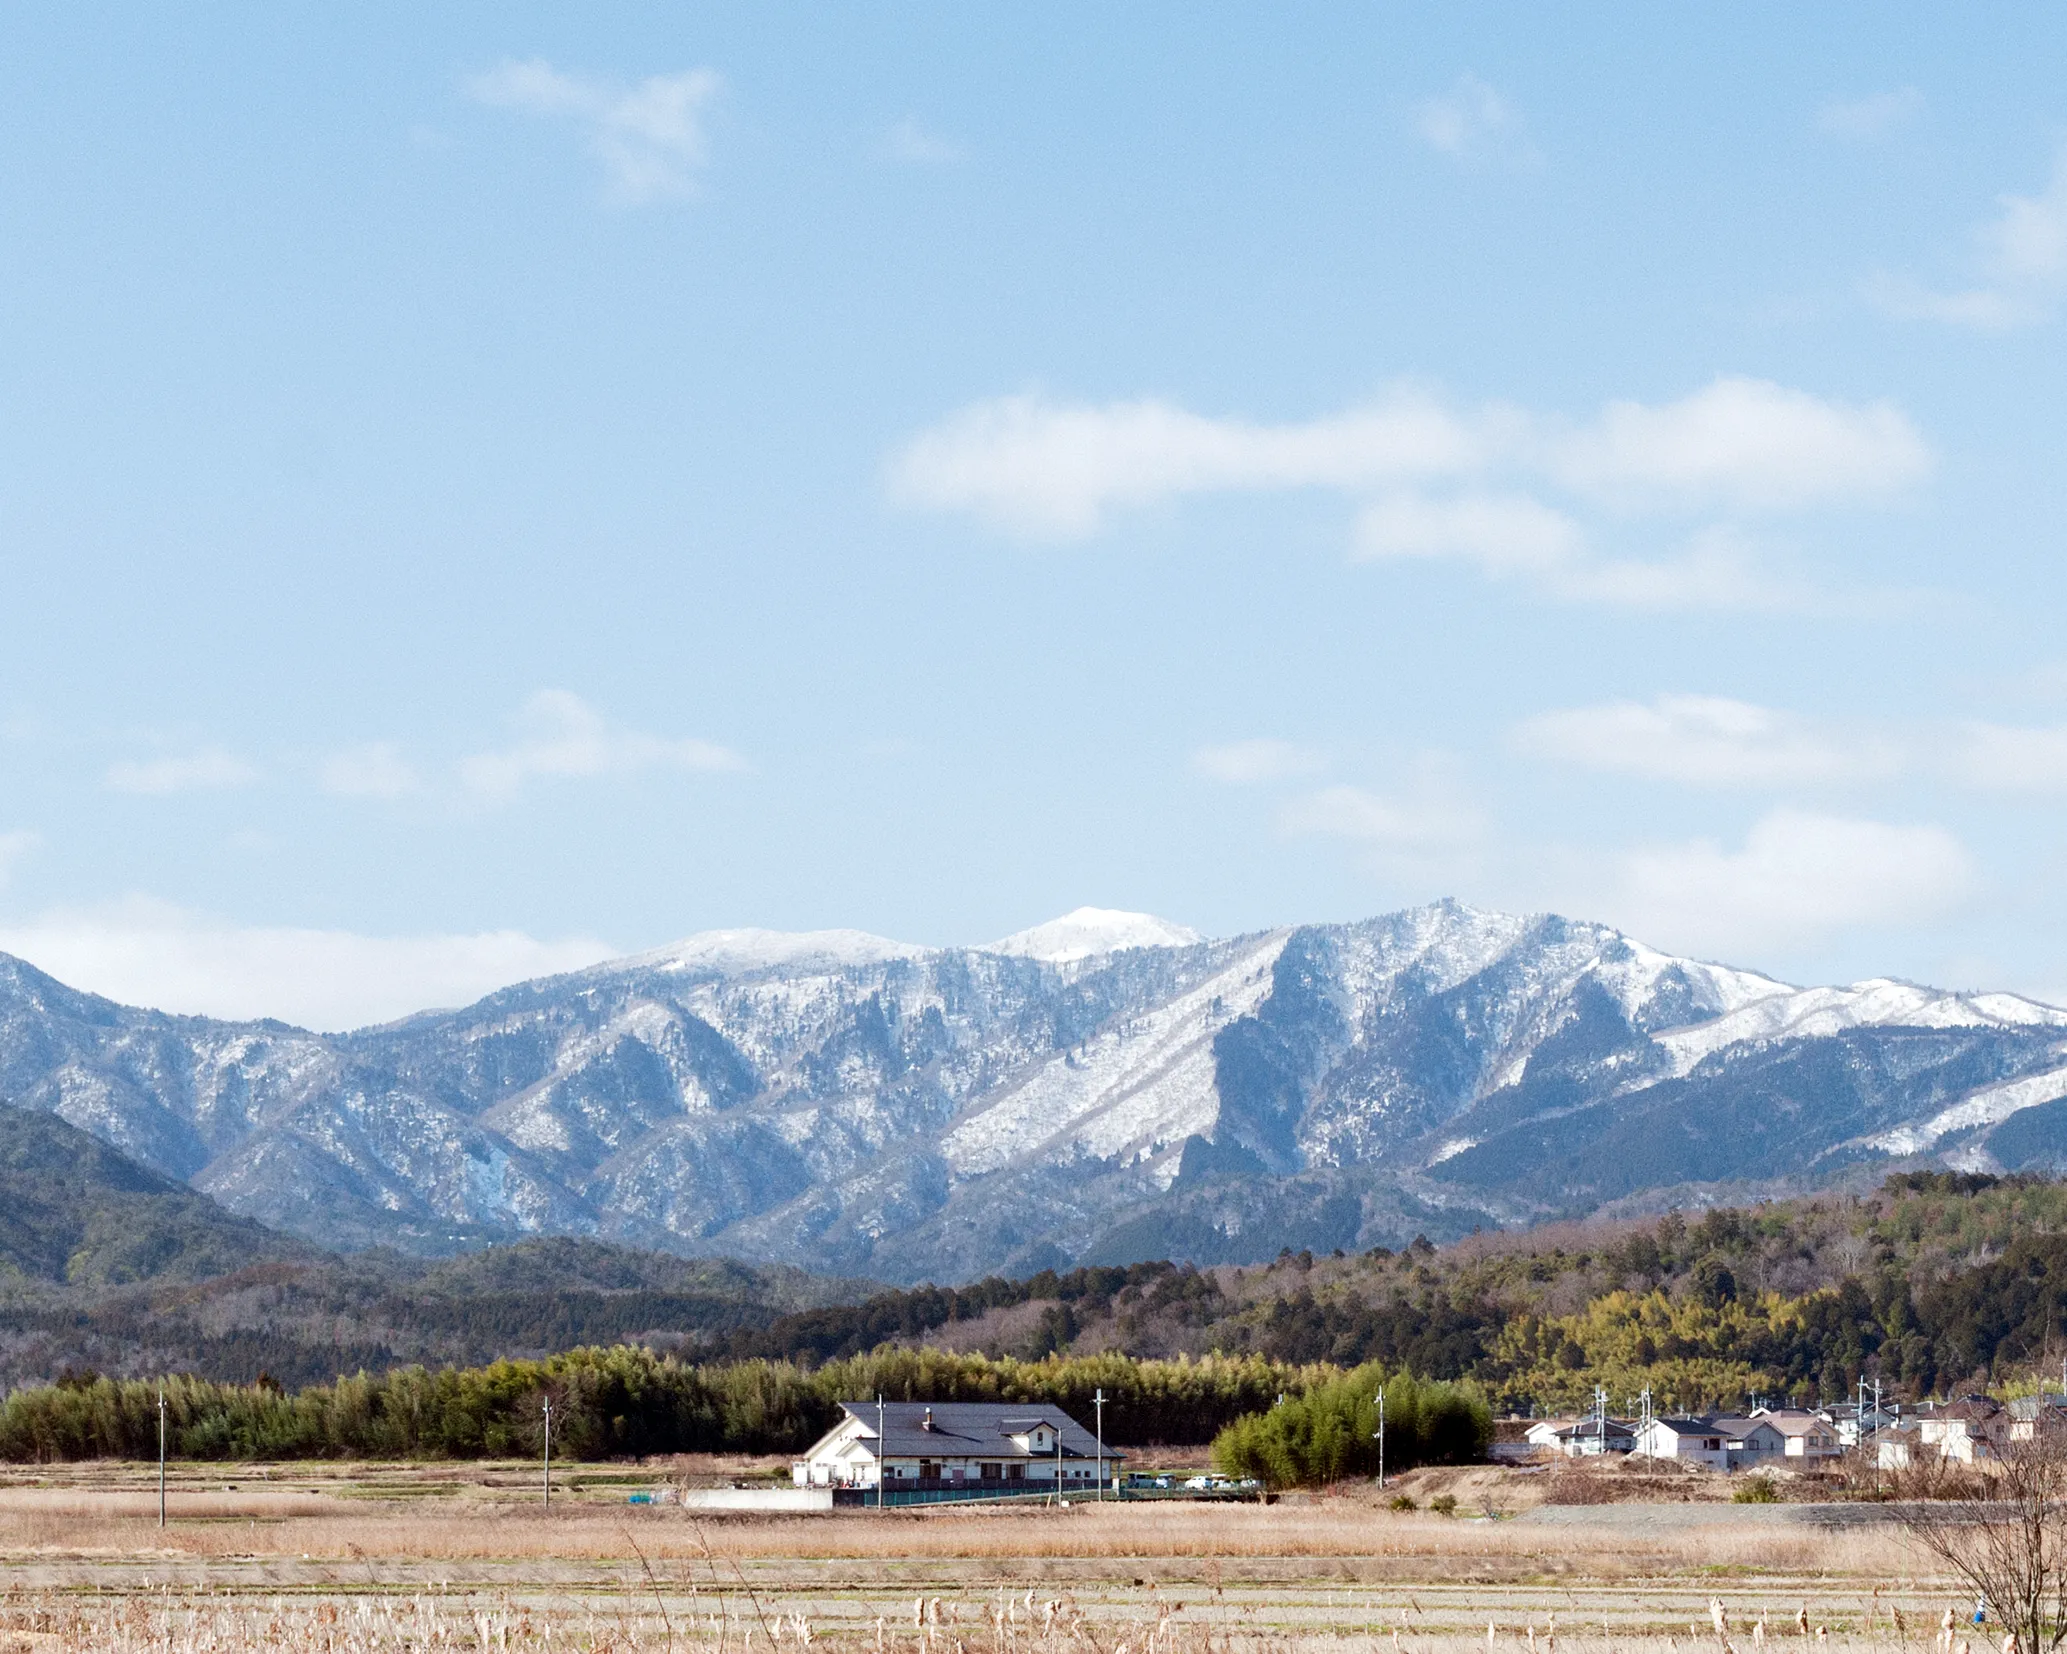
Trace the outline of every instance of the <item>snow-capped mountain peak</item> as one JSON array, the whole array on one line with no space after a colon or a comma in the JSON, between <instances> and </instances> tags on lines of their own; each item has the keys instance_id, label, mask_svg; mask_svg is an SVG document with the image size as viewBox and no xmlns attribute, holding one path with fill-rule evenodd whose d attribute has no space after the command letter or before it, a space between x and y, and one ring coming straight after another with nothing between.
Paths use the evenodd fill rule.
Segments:
<instances>
[{"instance_id":1,"label":"snow-capped mountain peak","mask_svg":"<svg viewBox=\"0 0 2067 1654\"><path fill-rule=\"evenodd\" d=\"M981 951L1024 957L1051 963L1066 963L1136 948L1184 947L1201 942L1205 937L1191 928L1145 913L1083 906L1051 921L1025 929L985 946Z\"/></svg>"},{"instance_id":2,"label":"snow-capped mountain peak","mask_svg":"<svg viewBox=\"0 0 2067 1654\"><path fill-rule=\"evenodd\" d=\"M660 948L595 967L600 971L617 973L630 969L655 969L702 974L738 975L783 966L815 965L837 967L862 966L921 956L929 950L855 929L840 929L792 932L753 928L704 931Z\"/></svg>"},{"instance_id":3,"label":"snow-capped mountain peak","mask_svg":"<svg viewBox=\"0 0 2067 1654\"><path fill-rule=\"evenodd\" d=\"M1231 1262L1300 1247L1391 1245L1704 1185L1792 1187L1865 1177L1918 1157L1964 1170L2067 1169L2067 1011L2005 993L1953 993L1886 979L1807 988L1654 950L1606 925L1443 902L1351 923L1294 926L1214 941L1149 914L1085 908L980 949L919 947L856 931L712 930L638 957L505 989L474 1006L339 1036L130 1010L77 994L0 954L0 1103L51 1112L246 1214L334 1246L449 1246L457 1239L575 1232L909 1281L1170 1254Z\"/></svg>"}]
</instances>

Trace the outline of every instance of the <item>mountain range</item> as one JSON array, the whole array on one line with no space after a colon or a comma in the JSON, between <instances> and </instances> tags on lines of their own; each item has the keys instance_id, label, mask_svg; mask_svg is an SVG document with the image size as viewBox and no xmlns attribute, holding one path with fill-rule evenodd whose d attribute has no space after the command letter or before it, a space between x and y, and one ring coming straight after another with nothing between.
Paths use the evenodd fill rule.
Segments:
<instances>
[{"instance_id":1,"label":"mountain range","mask_svg":"<svg viewBox=\"0 0 2067 1654\"><path fill-rule=\"evenodd\" d=\"M1239 1262L1300 1248L1356 1248L1661 1201L1797 1189L1922 1163L2005 1171L2067 1165L2067 1011L2007 993L1954 993L1887 980L1816 989L1661 953L1599 923L1485 912L1448 901L1356 923L1295 926L1217 940L1149 916L1087 909L982 948L925 948L854 932L721 931L586 970L508 987L470 1006L340 1035L123 1008L0 954L0 1104L54 1115L235 1213L329 1249L389 1246L432 1255L527 1236L572 1235L900 1282L1156 1257Z\"/></svg>"}]
</instances>

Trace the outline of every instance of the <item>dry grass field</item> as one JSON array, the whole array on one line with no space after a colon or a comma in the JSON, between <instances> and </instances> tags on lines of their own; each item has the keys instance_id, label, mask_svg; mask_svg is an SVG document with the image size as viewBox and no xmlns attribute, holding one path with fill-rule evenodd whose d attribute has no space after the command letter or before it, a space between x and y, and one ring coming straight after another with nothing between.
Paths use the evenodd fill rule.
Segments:
<instances>
[{"instance_id":1,"label":"dry grass field","mask_svg":"<svg viewBox=\"0 0 2067 1654\"><path fill-rule=\"evenodd\" d=\"M1490 1654L1516 1654L1723 1654L1710 1603L1723 1604L1732 1653L1939 1654L1938 1619L1956 1595L1887 1524L1824 1525L1831 1506L1738 1506L1713 1500L1545 1507L1542 1483L1495 1472L1422 1473L1409 1490L1454 1489L1458 1515L1392 1512L1368 1488L1265 1505L1091 1504L774 1516L706 1515L626 1502L632 1490L755 1475L761 1464L675 1461L660 1466L556 1466L553 1509L540 1508L536 1467L517 1465L180 1467L169 1484L170 1525L159 1528L153 1466L15 1467L0 1473L0 1648L213 1650L665 1649L674 1654L769 1654L819 1643L884 1654Z\"/></svg>"}]
</instances>

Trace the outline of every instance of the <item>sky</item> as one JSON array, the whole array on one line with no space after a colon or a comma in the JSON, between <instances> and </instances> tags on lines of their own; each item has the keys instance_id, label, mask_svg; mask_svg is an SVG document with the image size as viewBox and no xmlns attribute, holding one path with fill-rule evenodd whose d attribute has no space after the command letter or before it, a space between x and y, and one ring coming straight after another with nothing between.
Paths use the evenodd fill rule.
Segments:
<instances>
[{"instance_id":1,"label":"sky","mask_svg":"<svg viewBox=\"0 0 2067 1654\"><path fill-rule=\"evenodd\" d=\"M2067 999L2067 400L2060 395L2067 306L2067 13L2040 7L1043 6L538 5L8 6L0 25L0 945L75 985L167 1009L350 1027L715 927L857 928L923 944L980 943L1086 904L1153 912L1212 934L1366 916L1437 898L1612 922L1652 945L1814 982L1883 975Z\"/></svg>"}]
</instances>

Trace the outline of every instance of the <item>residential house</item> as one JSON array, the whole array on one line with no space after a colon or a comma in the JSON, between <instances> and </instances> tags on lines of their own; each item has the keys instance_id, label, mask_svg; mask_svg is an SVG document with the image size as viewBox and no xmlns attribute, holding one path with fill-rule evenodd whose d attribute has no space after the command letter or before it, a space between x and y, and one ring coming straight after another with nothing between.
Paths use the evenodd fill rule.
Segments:
<instances>
[{"instance_id":1,"label":"residential house","mask_svg":"<svg viewBox=\"0 0 2067 1654\"><path fill-rule=\"evenodd\" d=\"M1870 1405L1863 1407L1848 1403L1825 1408L1818 1414L1834 1431L1840 1450L1857 1446L1862 1440L1873 1436L1877 1432L1898 1426L1901 1420L1899 1404L1889 1402L1878 1406Z\"/></svg>"},{"instance_id":2,"label":"residential house","mask_svg":"<svg viewBox=\"0 0 2067 1654\"><path fill-rule=\"evenodd\" d=\"M840 1402L843 1417L792 1467L795 1486L872 1491L890 1503L929 1502L943 1498L1004 1496L1009 1494L1090 1492L1117 1474L1123 1458L1058 1409L1017 1404L876 1402Z\"/></svg>"},{"instance_id":3,"label":"residential house","mask_svg":"<svg viewBox=\"0 0 2067 1654\"><path fill-rule=\"evenodd\" d=\"M1727 1468L1761 1469L1779 1465L1786 1456L1787 1437L1759 1412L1748 1416L1720 1415L1707 1420L1708 1425L1723 1434Z\"/></svg>"},{"instance_id":4,"label":"residential house","mask_svg":"<svg viewBox=\"0 0 2067 1654\"><path fill-rule=\"evenodd\" d=\"M1797 1461L1797 1468L1833 1459L1841 1455L1843 1447L1833 1423L1818 1414L1805 1409L1787 1408L1783 1409L1756 1409L1753 1416L1781 1434L1784 1439L1784 1457Z\"/></svg>"},{"instance_id":5,"label":"residential house","mask_svg":"<svg viewBox=\"0 0 2067 1654\"><path fill-rule=\"evenodd\" d=\"M2042 1393L2011 1399L2007 1408L2010 1419L2006 1434L2009 1442L2025 1442L2058 1435L2067 1425L2067 1394Z\"/></svg>"},{"instance_id":6,"label":"residential house","mask_svg":"<svg viewBox=\"0 0 2067 1654\"><path fill-rule=\"evenodd\" d=\"M1882 1470L1903 1470L1916 1462L1921 1453L1920 1433L1915 1419L1889 1425L1873 1431L1865 1438L1864 1447L1872 1454L1875 1465Z\"/></svg>"},{"instance_id":7,"label":"residential house","mask_svg":"<svg viewBox=\"0 0 2067 1654\"><path fill-rule=\"evenodd\" d=\"M1553 1450L1567 1458L1593 1457L1611 1453L1630 1453L1634 1446L1635 1432L1631 1426L1616 1419L1589 1416L1561 1426L1552 1433L1551 1444Z\"/></svg>"},{"instance_id":8,"label":"residential house","mask_svg":"<svg viewBox=\"0 0 2067 1654\"><path fill-rule=\"evenodd\" d=\"M1725 1432L1707 1419L1671 1416L1653 1417L1637 1432L1633 1447L1635 1454L1656 1459L1669 1459L1719 1470L1729 1469L1728 1437Z\"/></svg>"},{"instance_id":9,"label":"residential house","mask_svg":"<svg viewBox=\"0 0 2067 1654\"><path fill-rule=\"evenodd\" d=\"M1968 1395L1944 1406L1930 1409L1917 1420L1920 1443L1927 1448L1934 1448L1944 1460L1967 1463L1995 1456L2008 1431L2009 1417L1998 1403L1984 1396Z\"/></svg>"}]
</instances>

